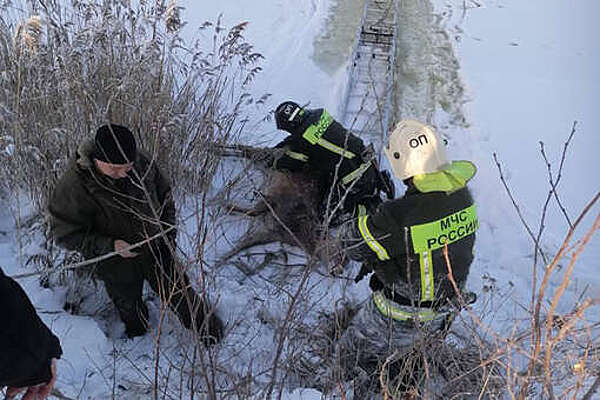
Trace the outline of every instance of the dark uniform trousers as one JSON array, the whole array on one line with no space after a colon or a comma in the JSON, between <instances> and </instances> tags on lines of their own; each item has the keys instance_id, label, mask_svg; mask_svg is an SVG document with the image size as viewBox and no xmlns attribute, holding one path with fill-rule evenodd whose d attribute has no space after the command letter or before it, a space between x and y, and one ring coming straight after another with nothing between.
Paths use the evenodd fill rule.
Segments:
<instances>
[{"instance_id":1,"label":"dark uniform trousers","mask_svg":"<svg viewBox=\"0 0 600 400\"><path fill-rule=\"evenodd\" d=\"M146 332L148 324L148 310L142 299L142 294L144 279L148 282L153 291L160 297L161 303L167 302L169 306L177 315L184 326L188 329L192 327L192 315L196 316L195 321L202 323L204 315L202 303L192 288L186 274L176 268L171 254L167 246L163 243L158 243L146 248L133 258L124 258L117 256L102 262L96 268L96 276L104 282L109 296L116 306L121 318L126 326L126 334L131 337L141 335Z\"/></svg>"}]
</instances>

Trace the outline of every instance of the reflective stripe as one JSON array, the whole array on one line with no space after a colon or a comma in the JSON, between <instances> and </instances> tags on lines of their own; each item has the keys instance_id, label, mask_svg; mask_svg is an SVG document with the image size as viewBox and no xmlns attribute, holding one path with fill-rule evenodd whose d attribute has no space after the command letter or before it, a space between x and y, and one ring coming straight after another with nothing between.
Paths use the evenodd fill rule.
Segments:
<instances>
[{"instance_id":1,"label":"reflective stripe","mask_svg":"<svg viewBox=\"0 0 600 400\"><path fill-rule=\"evenodd\" d=\"M330 151L349 159L355 158L355 154L336 145L328 141L322 137L331 124L334 122L333 117L324 109L320 118L316 125L312 124L307 128L303 134L303 138L313 145L317 144L325 148Z\"/></svg>"},{"instance_id":2,"label":"reflective stripe","mask_svg":"<svg viewBox=\"0 0 600 400\"><path fill-rule=\"evenodd\" d=\"M288 121L292 121L296 116L302 109L301 107L296 107L296 108L288 119Z\"/></svg>"},{"instance_id":3,"label":"reflective stripe","mask_svg":"<svg viewBox=\"0 0 600 400\"><path fill-rule=\"evenodd\" d=\"M410 227L413 247L414 252L418 254L428 251L432 251L443 248L446 244L450 244L474 233L478 229L479 225L475 204L435 221Z\"/></svg>"},{"instance_id":4,"label":"reflective stripe","mask_svg":"<svg viewBox=\"0 0 600 400\"><path fill-rule=\"evenodd\" d=\"M293 159L303 162L307 162L309 158L308 156L302 153L296 152L289 150L288 149L285 153L287 156Z\"/></svg>"},{"instance_id":5,"label":"reflective stripe","mask_svg":"<svg viewBox=\"0 0 600 400\"><path fill-rule=\"evenodd\" d=\"M303 134L303 138L313 145L316 144L323 135L328 128L334 121L332 116L325 110L324 110L321 115L319 120L316 125L312 124L307 128Z\"/></svg>"},{"instance_id":6,"label":"reflective stripe","mask_svg":"<svg viewBox=\"0 0 600 400\"><path fill-rule=\"evenodd\" d=\"M473 205L435 221L410 227L413 250L419 256L419 260L421 275L421 301L434 301L434 277L431 253L435 250L441 249L446 245L457 241L467 236L474 234L479 226L475 203Z\"/></svg>"},{"instance_id":7,"label":"reflective stripe","mask_svg":"<svg viewBox=\"0 0 600 400\"><path fill-rule=\"evenodd\" d=\"M428 308L419 308L420 311L414 312L406 311L396 305L385 297L380 291L373 292L373 299L377 309L385 316L400 321L406 321L412 319L417 319L423 321L430 321L441 315Z\"/></svg>"},{"instance_id":8,"label":"reflective stripe","mask_svg":"<svg viewBox=\"0 0 600 400\"><path fill-rule=\"evenodd\" d=\"M336 145L322 138L320 138L317 143L319 145L331 151L332 152L349 159L355 158L355 154Z\"/></svg>"},{"instance_id":9,"label":"reflective stripe","mask_svg":"<svg viewBox=\"0 0 600 400\"><path fill-rule=\"evenodd\" d=\"M386 250L372 235L369 230L367 225L367 221L368 215L362 215L358 217L358 227L361 234L367 244L376 254L379 260L384 261L389 260L390 258ZM360 214L360 207L359 212Z\"/></svg>"},{"instance_id":10,"label":"reflective stripe","mask_svg":"<svg viewBox=\"0 0 600 400\"><path fill-rule=\"evenodd\" d=\"M360 165L359 167L342 178L342 182L345 186L346 185L358 178L361 177L364 172L370 167L371 163L370 161Z\"/></svg>"},{"instance_id":11,"label":"reflective stripe","mask_svg":"<svg viewBox=\"0 0 600 400\"><path fill-rule=\"evenodd\" d=\"M415 175L413 178L413 183L420 192L425 193L436 191L442 191L450 193L463 188L468 181L473 177L476 172L476 168L474 164L468 161L453 161L450 165L441 171L419 175Z\"/></svg>"},{"instance_id":12,"label":"reflective stripe","mask_svg":"<svg viewBox=\"0 0 600 400\"><path fill-rule=\"evenodd\" d=\"M433 271L431 263L431 254L428 252L424 252L419 255L420 259L421 277L421 301L434 301L434 278Z\"/></svg>"},{"instance_id":13,"label":"reflective stripe","mask_svg":"<svg viewBox=\"0 0 600 400\"><path fill-rule=\"evenodd\" d=\"M364 205L360 204L358 206L358 215L361 216L365 216L366 214L366 207Z\"/></svg>"}]
</instances>

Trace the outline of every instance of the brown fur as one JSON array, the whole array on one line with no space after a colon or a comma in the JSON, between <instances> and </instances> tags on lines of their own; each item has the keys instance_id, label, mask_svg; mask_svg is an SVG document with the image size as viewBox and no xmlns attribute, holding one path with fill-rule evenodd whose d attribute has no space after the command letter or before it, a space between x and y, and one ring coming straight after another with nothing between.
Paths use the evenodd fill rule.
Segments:
<instances>
[{"instance_id":1,"label":"brown fur","mask_svg":"<svg viewBox=\"0 0 600 400\"><path fill-rule=\"evenodd\" d=\"M234 256L242 251L257 245L279 242L299 247L309 254L313 254L317 248L318 236L318 229L320 218L318 210L319 202L319 194L317 182L306 174L298 173L287 173L271 170L268 175L258 203L250 209L245 209L235 206L230 206L229 209L236 212L241 212L253 218L248 229L238 241L237 245L229 251L217 262L217 266L221 265Z\"/></svg>"}]
</instances>

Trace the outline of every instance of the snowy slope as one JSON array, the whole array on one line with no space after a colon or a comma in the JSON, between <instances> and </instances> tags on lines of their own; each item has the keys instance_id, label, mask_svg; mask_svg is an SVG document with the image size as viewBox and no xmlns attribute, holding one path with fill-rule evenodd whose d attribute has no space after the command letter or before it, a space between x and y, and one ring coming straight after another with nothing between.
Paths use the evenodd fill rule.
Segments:
<instances>
[{"instance_id":1,"label":"snowy slope","mask_svg":"<svg viewBox=\"0 0 600 400\"><path fill-rule=\"evenodd\" d=\"M480 170L472 186L480 206L481 228L469 287L479 293L484 285L496 285L501 296L482 294L483 300L490 299L506 314L514 316L514 301L528 301L530 294L533 247L500 183L491 153L497 152L507 178L528 221L535 229L548 188L545 166L538 152L538 141L544 141L552 162L556 164L574 118L580 122L569 151L560 193L572 219L599 188L594 166L600 120L596 107L600 87L595 73L600 70L598 28L594 19L600 9L598 1L529 0L479 1L484 6L461 12L463 1L436 0L433 5L423 1L420 8L404 10L407 64L426 80L430 78L425 65L433 68L448 84L431 93L426 81L404 86L406 96L397 111L404 117L422 117L440 128L450 140L450 155L475 161ZM337 111L345 79L345 55L350 51L348 37L323 37L335 0L310 0L300 5L292 0L259 1L224 0L216 2L184 1L187 37L201 39L192 28L223 13L223 25L229 26L242 21L250 21L245 35L266 58L254 88L255 94L273 93L267 108L256 112L265 114L282 100L293 99ZM145 376L153 377L153 334L129 342L119 338L123 329L109 309L105 314L113 317L108 328L92 317L73 316L62 311L65 290L42 289L35 278L20 280L48 326L60 337L65 353L58 365L59 375L57 386L66 396L97 399L110 398L114 389L119 398L149 398ZM263 370L273 358L277 332L271 320L284 314L290 297L302 278L301 269L292 270L290 275L281 275L281 287L274 287L259 277L247 280L232 267L219 274L216 284L220 293L218 310L228 321L230 332L221 356L238 376L253 370L256 384L264 384L267 378ZM306 281L312 303L301 316L306 324L315 322L317 310L330 310L342 294L357 301L367 296L366 282L346 288L343 282L314 275ZM600 296L600 276L596 273L600 260L599 239L595 236L582 257L561 310L567 311L585 288L587 296ZM12 216L4 208L0 220L0 247L0 264L8 274L20 273ZM186 339L175 318L168 319L163 339L164 353L181 366L188 350L177 347L180 340ZM553 203L542 245L552 256L565 233L565 222ZM271 124L263 124L244 138L253 143L273 143L283 137ZM320 399L317 391L299 388L287 396L291 399ZM429 48L438 50L437 66L422 62ZM150 295L151 325L157 327L158 305ZM443 91L463 89L471 101L463 106L461 94L445 95ZM440 68L454 56L450 52L456 50L459 64L448 69ZM321 48L340 50L336 57L319 57ZM510 329L505 320L499 318L492 322L498 329ZM443 16L436 22L427 16L428 9ZM441 102L456 101L450 111L443 111ZM282 272L271 267L264 276L275 277ZM596 308L587 318L597 322L600 318ZM418 27L423 28L426 36L410 34ZM466 113L466 123L452 117ZM34 253L36 242L24 251ZM425 38L435 38L435 43L424 43ZM450 35L439 35L442 27ZM114 380L113 367L120 373Z\"/></svg>"},{"instance_id":2,"label":"snowy slope","mask_svg":"<svg viewBox=\"0 0 600 400\"><path fill-rule=\"evenodd\" d=\"M319 32L325 28L331 2L327 0L312 0L304 2L301 6L293 0L280 0L276 1L262 0L251 2L227 0L216 2L205 2L185 1L180 3L186 8L185 17L189 22L184 34L190 38L198 38L192 28L206 21L215 21L221 13L224 27L244 21L249 21L245 36L265 58L261 65L263 70L254 83L253 90L256 94L270 93L273 97L270 106L274 108L277 104L288 99L295 99L299 102L325 106L334 110L340 100L336 87L336 79L317 67L312 60L314 53L313 41ZM279 136L273 126L265 126L260 135ZM346 43L347 49L353 43Z\"/></svg>"},{"instance_id":3,"label":"snowy slope","mask_svg":"<svg viewBox=\"0 0 600 400\"><path fill-rule=\"evenodd\" d=\"M556 179L564 142L568 139L574 119L578 121L577 131L569 147L558 192L571 220L575 219L600 188L594 165L600 140L597 134L600 124L600 117L597 111L600 85L597 74L600 69L600 46L596 38L600 32L596 19L600 4L595 1L564 2L566 1L491 1L465 3L470 9L461 10L463 2L438 1L437 10L446 15L446 26L455 40L469 102L465 107L471 127L466 131L469 140L463 145L470 149L479 169L476 188L484 217L483 230L479 237L479 259L485 267L475 266L481 274L488 273L516 283L515 298L521 300L530 297L533 245L499 182L497 169L491 153L497 153L507 180L528 224L537 233L543 205L549 189L547 167L541 155L539 141L543 142ZM595 271L600 263L600 239L596 235L588 245L577 266L570 287L572 301L585 289L587 297L600 297L600 278ZM542 245L549 255L554 255L569 227L554 200L550 203ZM597 214L597 207L577 231L576 239L582 237ZM593 320L599 320L597 309Z\"/></svg>"}]
</instances>

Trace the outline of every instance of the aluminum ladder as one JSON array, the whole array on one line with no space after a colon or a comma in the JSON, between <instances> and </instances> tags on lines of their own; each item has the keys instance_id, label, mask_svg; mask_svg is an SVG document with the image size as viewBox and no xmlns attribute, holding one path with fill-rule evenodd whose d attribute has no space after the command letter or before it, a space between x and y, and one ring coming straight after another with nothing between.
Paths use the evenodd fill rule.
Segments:
<instances>
[{"instance_id":1,"label":"aluminum ladder","mask_svg":"<svg viewBox=\"0 0 600 400\"><path fill-rule=\"evenodd\" d=\"M394 81L394 72L397 29L398 0L366 0L362 18L350 64L343 105L341 114L344 126L352 131L360 137L369 141L382 143L387 136L390 120L392 96Z\"/></svg>"}]
</instances>

